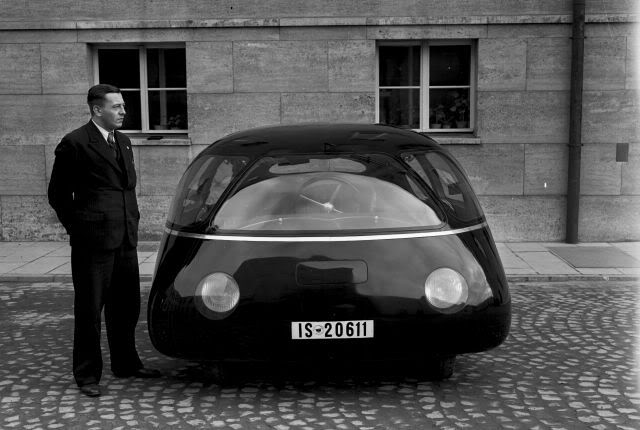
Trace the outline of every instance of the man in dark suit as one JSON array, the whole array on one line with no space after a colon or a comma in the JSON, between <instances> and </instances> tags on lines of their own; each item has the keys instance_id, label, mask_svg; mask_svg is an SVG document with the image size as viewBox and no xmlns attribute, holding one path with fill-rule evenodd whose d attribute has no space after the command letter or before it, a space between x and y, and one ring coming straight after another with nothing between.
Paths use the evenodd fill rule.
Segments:
<instances>
[{"instance_id":1,"label":"man in dark suit","mask_svg":"<svg viewBox=\"0 0 640 430\"><path fill-rule=\"evenodd\" d=\"M88 91L88 103L92 119L86 124L63 137L55 151L55 160L48 190L49 201L70 237L72 278L74 287L74 324L73 371L76 382L83 393L93 397L102 395L99 383L103 366L100 346L101 312L104 307L112 373L117 377L159 377L160 372L143 367L135 346L135 329L140 313L140 289L137 254L137 235L139 215L135 191L136 177L131 143L128 137L116 130L122 127L125 115L125 105L119 88L109 85L96 85Z\"/></svg>"}]
</instances>

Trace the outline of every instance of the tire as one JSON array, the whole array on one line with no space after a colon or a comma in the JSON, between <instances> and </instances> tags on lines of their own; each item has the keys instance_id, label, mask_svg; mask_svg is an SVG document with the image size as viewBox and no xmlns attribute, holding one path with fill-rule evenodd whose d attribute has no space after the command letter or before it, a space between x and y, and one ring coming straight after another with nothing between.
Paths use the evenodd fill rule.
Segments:
<instances>
[{"instance_id":1,"label":"tire","mask_svg":"<svg viewBox=\"0 0 640 430\"><path fill-rule=\"evenodd\" d=\"M453 356L437 357L430 358L420 364L423 368L421 375L424 379L431 381L436 381L445 380L451 377L454 371L456 355Z\"/></svg>"}]
</instances>

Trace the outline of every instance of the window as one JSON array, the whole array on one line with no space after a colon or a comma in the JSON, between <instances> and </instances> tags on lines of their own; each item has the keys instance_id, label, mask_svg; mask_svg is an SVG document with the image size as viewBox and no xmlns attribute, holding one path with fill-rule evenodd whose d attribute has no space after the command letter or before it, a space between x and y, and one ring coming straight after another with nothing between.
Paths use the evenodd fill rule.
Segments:
<instances>
[{"instance_id":1,"label":"window","mask_svg":"<svg viewBox=\"0 0 640 430\"><path fill-rule=\"evenodd\" d=\"M483 219L483 212L468 181L460 168L454 160L439 152L428 152L424 153L406 153L402 154L403 161L408 164L435 193L443 204L449 218L450 224L455 223L455 225L478 222Z\"/></svg>"},{"instance_id":2,"label":"window","mask_svg":"<svg viewBox=\"0 0 640 430\"><path fill-rule=\"evenodd\" d=\"M376 154L347 154L335 155L318 154L314 155L287 155L280 157L266 157L254 164L240 180L225 202L220 207L212 222L216 231L327 232L332 234L337 231L439 228L443 223L443 218L437 206L425 190L411 178L406 168L387 156Z\"/></svg>"},{"instance_id":3,"label":"window","mask_svg":"<svg viewBox=\"0 0 640 430\"><path fill-rule=\"evenodd\" d=\"M107 83L120 87L126 106L127 115L122 130L134 132L171 134L188 132L185 47L170 45L149 45L147 46L100 46L95 50L94 69L96 83Z\"/></svg>"},{"instance_id":4,"label":"window","mask_svg":"<svg viewBox=\"0 0 640 430\"><path fill-rule=\"evenodd\" d=\"M428 41L426 42L386 42L378 45L378 67L377 122L424 131L453 132L473 132L475 96L475 49L472 41Z\"/></svg>"},{"instance_id":5,"label":"window","mask_svg":"<svg viewBox=\"0 0 640 430\"><path fill-rule=\"evenodd\" d=\"M189 167L179 182L178 191L170 207L168 219L170 227L191 228L206 221L220 198L231 182L244 168L249 160L245 157L237 156L216 156L208 154L201 154Z\"/></svg>"}]
</instances>

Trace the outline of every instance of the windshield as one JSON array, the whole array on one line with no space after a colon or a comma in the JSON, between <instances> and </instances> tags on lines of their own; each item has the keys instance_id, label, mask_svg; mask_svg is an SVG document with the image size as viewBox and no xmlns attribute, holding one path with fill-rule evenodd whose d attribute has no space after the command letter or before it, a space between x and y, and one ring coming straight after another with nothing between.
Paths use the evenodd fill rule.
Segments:
<instances>
[{"instance_id":1,"label":"windshield","mask_svg":"<svg viewBox=\"0 0 640 430\"><path fill-rule=\"evenodd\" d=\"M334 156L322 155L267 157L260 160L242 177L232 195L222 205L212 221L213 229L226 231L324 231L420 228L434 228L442 225L443 219L427 191L412 178L401 164L386 156L370 154L343 154Z\"/></svg>"}]
</instances>

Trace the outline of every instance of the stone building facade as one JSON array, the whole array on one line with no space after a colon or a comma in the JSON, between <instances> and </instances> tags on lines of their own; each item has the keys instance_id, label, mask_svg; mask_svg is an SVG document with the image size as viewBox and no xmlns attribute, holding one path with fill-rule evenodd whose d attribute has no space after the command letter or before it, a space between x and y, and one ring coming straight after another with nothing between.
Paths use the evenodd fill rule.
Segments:
<instances>
[{"instance_id":1,"label":"stone building facade","mask_svg":"<svg viewBox=\"0 0 640 430\"><path fill-rule=\"evenodd\" d=\"M154 68L149 60L159 49L173 49L184 57L184 83L163 86L182 100L184 125L173 131L165 123L156 131L151 118L161 118L166 123L166 115L151 105L137 114L143 130L130 132L139 176L138 193L141 210L141 238L149 240L160 237L175 185L193 156L222 135L255 126L319 121L382 123L391 109L381 101L389 94L420 94L419 129L428 131L460 160L470 177L498 241L560 241L565 238L572 0L94 0L0 1L0 240L64 240L62 229L47 203L46 190L57 144L65 133L87 122L86 89L100 80L100 74L118 76L124 66L105 63L109 49L133 49L142 54L141 68ZM640 20L634 0L586 0L580 241L640 240ZM431 124L433 111L420 104L429 94L437 94L420 81L411 89L383 88L383 55L394 61L396 50L383 46L417 47L420 56L432 55L433 63L420 62L420 76L436 61L434 46L469 46L469 80L462 86L471 116L460 130L442 130ZM144 93L143 103L163 97L151 89L137 89Z\"/></svg>"}]
</instances>

